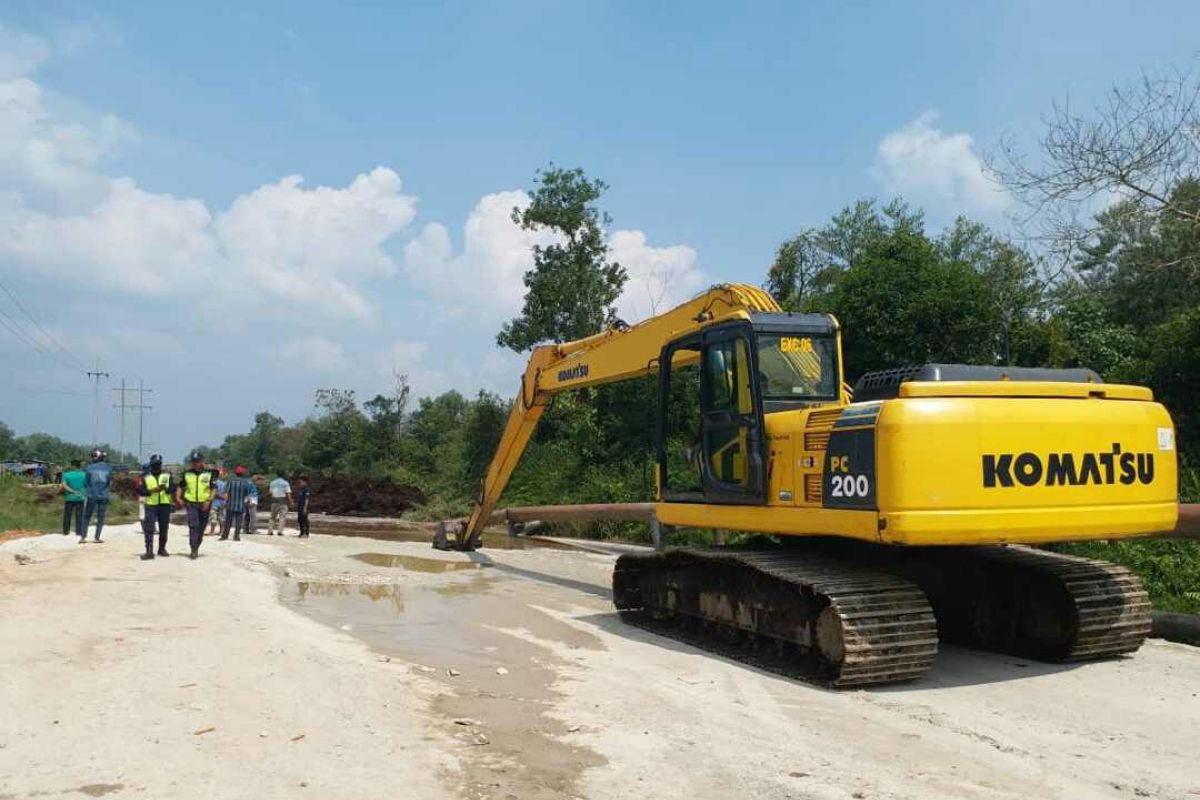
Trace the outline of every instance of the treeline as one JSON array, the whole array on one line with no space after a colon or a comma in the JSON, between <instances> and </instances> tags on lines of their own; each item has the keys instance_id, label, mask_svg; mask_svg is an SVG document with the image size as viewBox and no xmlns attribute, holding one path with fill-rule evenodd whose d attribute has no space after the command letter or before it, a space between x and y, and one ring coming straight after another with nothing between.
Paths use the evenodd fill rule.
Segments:
<instances>
[{"instance_id":1,"label":"treeline","mask_svg":"<svg viewBox=\"0 0 1200 800\"><path fill-rule=\"evenodd\" d=\"M314 414L296 425L286 425L283 419L265 410L256 415L250 432L228 436L219 447L196 447L211 462L231 467L240 464L256 474L280 470L287 474L311 473L325 475L351 474L419 488L431 501L426 513L431 516L448 516L465 512L490 461L507 414L507 405L491 393L481 392L471 400L455 391L417 401L415 408L410 408L410 393L405 376L398 376L391 394L379 394L361 404L352 390L324 389L316 392Z\"/></svg>"},{"instance_id":2,"label":"treeline","mask_svg":"<svg viewBox=\"0 0 1200 800\"><path fill-rule=\"evenodd\" d=\"M46 433L37 432L18 437L7 424L0 422L0 460L41 460L64 466L77 458L86 464L94 446L68 442ZM110 462L136 466L137 459L135 454L114 450L107 444L103 444L98 447L108 452Z\"/></svg>"}]
</instances>

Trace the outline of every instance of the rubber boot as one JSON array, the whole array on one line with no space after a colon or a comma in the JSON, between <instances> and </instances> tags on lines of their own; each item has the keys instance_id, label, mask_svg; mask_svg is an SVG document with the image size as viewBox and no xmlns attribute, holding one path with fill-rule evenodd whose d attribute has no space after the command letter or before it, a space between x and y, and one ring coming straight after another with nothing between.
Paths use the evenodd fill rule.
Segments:
<instances>
[{"instance_id":1,"label":"rubber boot","mask_svg":"<svg viewBox=\"0 0 1200 800\"><path fill-rule=\"evenodd\" d=\"M152 551L147 551L140 556L140 559L144 561L148 560L152 560L156 557Z\"/></svg>"}]
</instances>

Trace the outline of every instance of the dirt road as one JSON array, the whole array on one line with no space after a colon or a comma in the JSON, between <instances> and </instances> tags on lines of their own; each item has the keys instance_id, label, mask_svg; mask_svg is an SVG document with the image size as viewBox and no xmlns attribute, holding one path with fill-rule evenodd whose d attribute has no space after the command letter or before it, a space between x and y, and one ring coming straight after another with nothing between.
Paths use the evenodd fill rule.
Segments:
<instances>
[{"instance_id":1,"label":"dirt road","mask_svg":"<svg viewBox=\"0 0 1200 800\"><path fill-rule=\"evenodd\" d=\"M612 555L537 549L444 555L421 544L319 536L308 541L261 537L236 544L206 540L202 559L136 560L141 538L115 529L108 544L79 546L53 535L0 545L0 798L71 796L214 798L334 797L603 798L1078 798L1200 798L1200 650L1153 641L1131 659L1063 667L952 649L944 650L932 674L916 684L868 691L831 692L784 680L627 626L611 612L608 589Z\"/></svg>"}]
</instances>

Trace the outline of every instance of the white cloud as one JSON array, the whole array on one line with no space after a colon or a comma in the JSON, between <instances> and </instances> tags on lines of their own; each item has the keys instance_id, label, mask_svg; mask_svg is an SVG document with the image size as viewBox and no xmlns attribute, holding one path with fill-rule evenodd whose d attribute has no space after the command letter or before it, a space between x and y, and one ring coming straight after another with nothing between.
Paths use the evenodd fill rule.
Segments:
<instances>
[{"instance_id":1,"label":"white cloud","mask_svg":"<svg viewBox=\"0 0 1200 800\"><path fill-rule=\"evenodd\" d=\"M321 372L335 372L347 365L344 349L341 344L318 335L310 335L291 340L280 348L278 354L283 361L306 369Z\"/></svg>"},{"instance_id":2,"label":"white cloud","mask_svg":"<svg viewBox=\"0 0 1200 800\"><path fill-rule=\"evenodd\" d=\"M522 276L533 267L532 247L557 242L558 236L546 231L526 231L511 220L512 208L525 208L531 200L525 192L517 190L485 195L471 211L464 227L463 252L455 256L447 227L437 222L428 224L405 248L405 269L410 278L461 315L468 316L481 327L492 328L520 313L525 290ZM706 282L696 267L696 251L688 246L651 247L641 230L617 230L609 238L610 256L627 269L629 279L617 305L619 316L631 323L667 308L691 295Z\"/></svg>"},{"instance_id":3,"label":"white cloud","mask_svg":"<svg viewBox=\"0 0 1200 800\"><path fill-rule=\"evenodd\" d=\"M429 349L427 342L419 340L396 340L391 345L387 353L388 367L403 371L415 368L422 362Z\"/></svg>"},{"instance_id":4,"label":"white cloud","mask_svg":"<svg viewBox=\"0 0 1200 800\"><path fill-rule=\"evenodd\" d=\"M1010 196L986 174L982 161L974 150L972 137L965 133L947 134L936 127L938 113L929 110L899 129L888 133L880 143L872 173L890 191L922 205L929 205L950 215L962 213L994 214L1004 210L1011 202Z\"/></svg>"},{"instance_id":5,"label":"white cloud","mask_svg":"<svg viewBox=\"0 0 1200 800\"><path fill-rule=\"evenodd\" d=\"M668 309L693 295L706 284L706 279L696 267L697 253L693 248L681 245L658 248L647 245L647 236L640 230L624 230L614 232L609 241L611 257L626 269L628 279L617 305L618 316L631 324Z\"/></svg>"},{"instance_id":6,"label":"white cloud","mask_svg":"<svg viewBox=\"0 0 1200 800\"><path fill-rule=\"evenodd\" d=\"M7 28L0 22L0 80L31 74L51 55L52 48L49 42L37 36Z\"/></svg>"},{"instance_id":7,"label":"white cloud","mask_svg":"<svg viewBox=\"0 0 1200 800\"><path fill-rule=\"evenodd\" d=\"M144 190L132 178L107 176L100 166L102 158L129 137L131 128L110 115L89 125L58 119L48 111L40 85L23 74L0 81L0 255L27 272L50 272L81 283L141 295L196 296L200 286L207 301L258 293L307 310L364 321L375 313L362 283L397 271L383 245L413 222L417 200L402 193L399 175L383 166L356 177L348 186L304 188L301 176L290 176L237 197L227 210L214 215L203 201ZM33 69L40 61L32 56L10 60L10 69Z\"/></svg>"},{"instance_id":8,"label":"white cloud","mask_svg":"<svg viewBox=\"0 0 1200 800\"><path fill-rule=\"evenodd\" d=\"M453 309L474 319L481 327L494 327L519 312L524 294L523 276L532 266L532 246L551 244L556 239L551 233L525 231L511 220L513 207L525 208L531 200L525 192L517 190L486 194L472 209L464 226L463 253L455 255L448 230L440 223L430 223L406 246L404 262L407 273L413 281Z\"/></svg>"}]
</instances>

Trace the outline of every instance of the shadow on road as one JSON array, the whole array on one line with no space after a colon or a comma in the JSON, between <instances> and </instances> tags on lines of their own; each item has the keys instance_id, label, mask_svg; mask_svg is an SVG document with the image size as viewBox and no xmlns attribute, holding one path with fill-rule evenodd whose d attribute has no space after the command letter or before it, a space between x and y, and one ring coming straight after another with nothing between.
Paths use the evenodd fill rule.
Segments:
<instances>
[{"instance_id":1,"label":"shadow on road","mask_svg":"<svg viewBox=\"0 0 1200 800\"><path fill-rule=\"evenodd\" d=\"M553 585L589 594L597 595L611 600L612 595L611 587L533 570L495 561L485 554L479 551L473 551L468 554L470 561L495 570L498 572Z\"/></svg>"}]
</instances>

